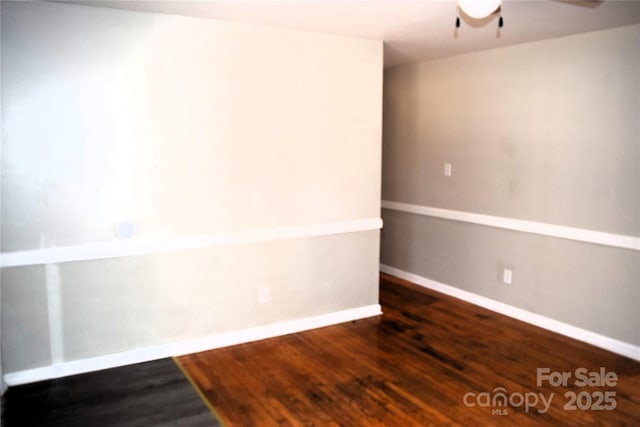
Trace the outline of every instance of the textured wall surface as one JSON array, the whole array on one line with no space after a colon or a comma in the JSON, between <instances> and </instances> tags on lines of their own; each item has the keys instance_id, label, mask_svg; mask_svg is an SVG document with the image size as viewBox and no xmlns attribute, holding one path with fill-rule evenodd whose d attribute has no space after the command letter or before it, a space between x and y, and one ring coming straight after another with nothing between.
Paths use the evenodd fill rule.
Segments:
<instances>
[{"instance_id":1,"label":"textured wall surface","mask_svg":"<svg viewBox=\"0 0 640 427\"><path fill-rule=\"evenodd\" d=\"M212 236L223 233L260 231L376 218L380 216L382 72L382 44L378 42L181 17L60 4L14 3L2 6L2 252L37 251L52 247L73 247L68 263L48 263L45 258L33 265L2 268L3 364L8 372L184 340L369 305L377 303L379 229L282 240L73 262L73 253L83 254L100 242L128 243L116 240L116 227L124 222L134 227L132 241L166 242L187 237Z\"/></svg>"},{"instance_id":2,"label":"textured wall surface","mask_svg":"<svg viewBox=\"0 0 640 427\"><path fill-rule=\"evenodd\" d=\"M626 27L492 50L387 70L385 80L383 163L383 200L577 228L640 238L640 25ZM631 250L560 239L394 211L383 210L382 263L633 344L640 344L640 319L636 314L640 293L640 252ZM513 285L502 284L502 272L505 268L513 270ZM443 176L444 163L452 164L452 177Z\"/></svg>"}]
</instances>

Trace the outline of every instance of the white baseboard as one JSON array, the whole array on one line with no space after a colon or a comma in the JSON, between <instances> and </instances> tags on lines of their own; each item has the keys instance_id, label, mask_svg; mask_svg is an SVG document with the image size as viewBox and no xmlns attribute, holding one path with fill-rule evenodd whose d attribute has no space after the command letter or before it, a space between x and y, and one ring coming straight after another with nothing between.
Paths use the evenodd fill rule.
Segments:
<instances>
[{"instance_id":1,"label":"white baseboard","mask_svg":"<svg viewBox=\"0 0 640 427\"><path fill-rule=\"evenodd\" d=\"M90 358L65 362L43 367L8 373L4 375L5 382L10 386L18 385L100 370L169 357L182 355L265 339L356 320L376 316L382 314L380 304L374 304L285 322L219 334L183 342L172 343Z\"/></svg>"},{"instance_id":2,"label":"white baseboard","mask_svg":"<svg viewBox=\"0 0 640 427\"><path fill-rule=\"evenodd\" d=\"M398 277L424 287L459 299L490 310L554 332L636 360L640 361L640 347L587 330L580 328L534 313L457 288L411 273L386 265L380 265L380 271Z\"/></svg>"}]
</instances>

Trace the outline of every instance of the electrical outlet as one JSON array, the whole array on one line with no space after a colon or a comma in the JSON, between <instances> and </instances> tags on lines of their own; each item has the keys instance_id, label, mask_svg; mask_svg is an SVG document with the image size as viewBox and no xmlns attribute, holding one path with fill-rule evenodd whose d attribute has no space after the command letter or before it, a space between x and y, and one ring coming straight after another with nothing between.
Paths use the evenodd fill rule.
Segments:
<instances>
[{"instance_id":1,"label":"electrical outlet","mask_svg":"<svg viewBox=\"0 0 640 427\"><path fill-rule=\"evenodd\" d=\"M445 163L444 168L444 176L448 177L452 176L452 164L450 163Z\"/></svg>"},{"instance_id":2,"label":"electrical outlet","mask_svg":"<svg viewBox=\"0 0 640 427\"><path fill-rule=\"evenodd\" d=\"M511 284L512 282L512 270L508 269L504 269L503 272L503 283L506 284Z\"/></svg>"}]
</instances>

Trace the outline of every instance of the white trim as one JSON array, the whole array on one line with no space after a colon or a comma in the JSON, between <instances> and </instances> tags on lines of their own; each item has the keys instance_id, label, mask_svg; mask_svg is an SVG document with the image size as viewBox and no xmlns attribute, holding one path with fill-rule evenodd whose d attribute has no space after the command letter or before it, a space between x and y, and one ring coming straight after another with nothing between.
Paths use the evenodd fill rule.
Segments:
<instances>
[{"instance_id":1,"label":"white trim","mask_svg":"<svg viewBox=\"0 0 640 427\"><path fill-rule=\"evenodd\" d=\"M587 330L580 328L534 313L469 292L411 273L387 265L381 264L380 271L398 277L424 287L453 297L536 326L595 346L636 360L640 362L640 347Z\"/></svg>"},{"instance_id":2,"label":"white trim","mask_svg":"<svg viewBox=\"0 0 640 427\"><path fill-rule=\"evenodd\" d=\"M475 224L554 237L635 250L640 251L640 237L616 234L591 230L538 222L459 211L431 207L383 200L381 205L383 209L387 209L445 219L465 222Z\"/></svg>"},{"instance_id":3,"label":"white trim","mask_svg":"<svg viewBox=\"0 0 640 427\"><path fill-rule=\"evenodd\" d=\"M356 220L277 228L250 230L174 238L170 239L150 241L120 241L100 242L82 245L48 248L4 253L0 254L0 264L1 268L77 261L82 261L117 257L158 253L172 251L261 242L286 239L332 235L364 231L379 230L382 226L382 220L378 218L367 218Z\"/></svg>"},{"instance_id":4,"label":"white trim","mask_svg":"<svg viewBox=\"0 0 640 427\"><path fill-rule=\"evenodd\" d=\"M278 323L247 329L219 334L183 342L179 342L144 348L113 354L61 363L39 368L7 373L3 376L5 381L9 386L18 385L121 366L169 357L193 353L270 338L308 330L380 315L382 312L379 304L365 306Z\"/></svg>"},{"instance_id":5,"label":"white trim","mask_svg":"<svg viewBox=\"0 0 640 427\"><path fill-rule=\"evenodd\" d=\"M61 278L60 273L60 266L56 264L46 264L44 268L45 270L46 294L49 334L50 354L52 363L61 363L64 359L64 316Z\"/></svg>"}]
</instances>

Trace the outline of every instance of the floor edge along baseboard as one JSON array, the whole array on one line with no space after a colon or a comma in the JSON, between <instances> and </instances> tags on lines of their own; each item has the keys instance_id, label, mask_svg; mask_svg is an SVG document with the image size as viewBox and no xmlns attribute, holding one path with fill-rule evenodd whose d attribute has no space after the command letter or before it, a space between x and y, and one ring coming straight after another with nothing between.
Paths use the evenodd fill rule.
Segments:
<instances>
[{"instance_id":1,"label":"floor edge along baseboard","mask_svg":"<svg viewBox=\"0 0 640 427\"><path fill-rule=\"evenodd\" d=\"M14 386L117 367L198 352L261 340L294 333L376 316L382 314L381 305L373 304L355 308L257 327L213 335L182 342L171 343L89 358L76 360L20 371L5 373L4 379L8 386Z\"/></svg>"},{"instance_id":2,"label":"floor edge along baseboard","mask_svg":"<svg viewBox=\"0 0 640 427\"><path fill-rule=\"evenodd\" d=\"M584 329L513 306L426 278L397 268L382 264L380 268L381 272L389 274L427 288L453 297L536 326L612 352L635 360L640 361L640 347Z\"/></svg>"}]
</instances>

